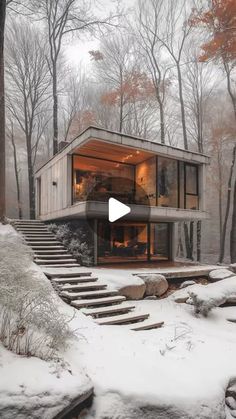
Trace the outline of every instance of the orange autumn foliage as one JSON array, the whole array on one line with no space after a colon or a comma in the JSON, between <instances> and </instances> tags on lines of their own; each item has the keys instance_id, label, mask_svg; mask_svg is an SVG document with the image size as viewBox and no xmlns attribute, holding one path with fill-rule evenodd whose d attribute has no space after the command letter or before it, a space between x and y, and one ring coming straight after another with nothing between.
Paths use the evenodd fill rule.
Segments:
<instances>
[{"instance_id":1,"label":"orange autumn foliage","mask_svg":"<svg viewBox=\"0 0 236 419\"><path fill-rule=\"evenodd\" d=\"M236 0L211 0L211 6L207 11L198 13L195 9L190 23L197 26L204 26L209 30L211 37L206 43L201 46L203 52L200 57L200 61L207 61L211 59L223 59L226 63L236 59Z\"/></svg>"},{"instance_id":2,"label":"orange autumn foliage","mask_svg":"<svg viewBox=\"0 0 236 419\"><path fill-rule=\"evenodd\" d=\"M145 98L154 96L155 92L154 86L151 80L144 74L135 71L126 75L125 80L119 88L112 90L103 95L102 95L101 99L102 103L109 105L114 105L119 104L121 96L123 97L123 104L135 102L137 100L145 100Z\"/></svg>"}]
</instances>

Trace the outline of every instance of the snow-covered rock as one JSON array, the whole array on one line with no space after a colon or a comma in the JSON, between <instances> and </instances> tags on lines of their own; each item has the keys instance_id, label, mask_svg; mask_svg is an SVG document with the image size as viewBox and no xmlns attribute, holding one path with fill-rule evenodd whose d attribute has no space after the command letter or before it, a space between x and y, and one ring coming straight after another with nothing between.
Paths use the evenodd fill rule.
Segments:
<instances>
[{"instance_id":1,"label":"snow-covered rock","mask_svg":"<svg viewBox=\"0 0 236 419\"><path fill-rule=\"evenodd\" d=\"M199 284L193 287L188 293L193 304L197 314L202 314L206 317L212 309L230 301L236 301L236 276L233 276L212 284L204 285Z\"/></svg>"},{"instance_id":2,"label":"snow-covered rock","mask_svg":"<svg viewBox=\"0 0 236 419\"><path fill-rule=\"evenodd\" d=\"M235 263L233 264L232 264L229 266L231 270L235 273L236 273L236 263Z\"/></svg>"},{"instance_id":3,"label":"snow-covered rock","mask_svg":"<svg viewBox=\"0 0 236 419\"><path fill-rule=\"evenodd\" d=\"M187 280L189 281L185 281L180 285L180 289L183 289L189 286L195 285L197 283L193 280Z\"/></svg>"},{"instance_id":4,"label":"snow-covered rock","mask_svg":"<svg viewBox=\"0 0 236 419\"><path fill-rule=\"evenodd\" d=\"M148 296L162 296L168 289L168 282L164 276L163 275L154 273L155 274L142 274L138 276L145 282L146 286L145 295Z\"/></svg>"},{"instance_id":5,"label":"snow-covered rock","mask_svg":"<svg viewBox=\"0 0 236 419\"><path fill-rule=\"evenodd\" d=\"M220 269L218 269L212 270L209 274L209 279L212 281L217 281L221 280L234 276L234 273L228 269L224 268Z\"/></svg>"}]
</instances>

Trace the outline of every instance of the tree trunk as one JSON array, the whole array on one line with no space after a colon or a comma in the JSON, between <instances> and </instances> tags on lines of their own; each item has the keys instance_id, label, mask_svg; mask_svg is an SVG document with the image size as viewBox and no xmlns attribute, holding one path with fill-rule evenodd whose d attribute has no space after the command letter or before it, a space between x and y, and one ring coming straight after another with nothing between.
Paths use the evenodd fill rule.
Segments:
<instances>
[{"instance_id":1,"label":"tree trunk","mask_svg":"<svg viewBox=\"0 0 236 419\"><path fill-rule=\"evenodd\" d=\"M222 229L222 238L220 246L220 249L219 262L222 263L224 259L225 245L227 226L227 224L229 215L231 198L231 190L233 174L236 158L236 145L235 143L233 150L233 155L230 170L229 178L228 183L227 198L226 205L226 209L223 226ZM234 202L234 209L236 206L236 202ZM230 251L234 252L234 248ZM232 230L234 227L232 223L232 225Z\"/></svg>"},{"instance_id":2,"label":"tree trunk","mask_svg":"<svg viewBox=\"0 0 236 419\"><path fill-rule=\"evenodd\" d=\"M182 258L184 257L184 250L182 241L181 230L181 225L182 225L180 221L178 224L178 244L177 255Z\"/></svg>"},{"instance_id":3,"label":"tree trunk","mask_svg":"<svg viewBox=\"0 0 236 419\"><path fill-rule=\"evenodd\" d=\"M5 103L4 80L4 31L5 27L6 5L6 0L1 0L0 5L0 220L4 219L6 212L6 199L5 178Z\"/></svg>"},{"instance_id":4,"label":"tree trunk","mask_svg":"<svg viewBox=\"0 0 236 419\"><path fill-rule=\"evenodd\" d=\"M192 259L191 245L190 240L189 234L188 227L187 223L185 221L184 226L185 243L186 251L186 256L188 259Z\"/></svg>"},{"instance_id":5,"label":"tree trunk","mask_svg":"<svg viewBox=\"0 0 236 419\"><path fill-rule=\"evenodd\" d=\"M190 230L189 234L190 238L190 253L191 251L190 256L191 260L193 260L193 256L194 240L194 223L192 220L190 223L189 231Z\"/></svg>"},{"instance_id":6,"label":"tree trunk","mask_svg":"<svg viewBox=\"0 0 236 419\"><path fill-rule=\"evenodd\" d=\"M231 263L236 263L236 181L235 179L234 185L234 189L233 202L234 202L232 218L232 224L230 236L230 249Z\"/></svg>"},{"instance_id":7,"label":"tree trunk","mask_svg":"<svg viewBox=\"0 0 236 419\"><path fill-rule=\"evenodd\" d=\"M34 177L32 159L31 142L31 138L29 137L26 138L27 144L27 152L28 172L28 177L29 197L29 203L30 215L30 219L35 219L35 196Z\"/></svg>"},{"instance_id":8,"label":"tree trunk","mask_svg":"<svg viewBox=\"0 0 236 419\"><path fill-rule=\"evenodd\" d=\"M235 261L236 255L236 201L236 179L234 185L233 206L232 223L231 227L230 238L230 249L231 261ZM225 67L227 78L227 87L232 103L234 111L235 120L236 122L236 97L232 89L231 80L231 76L230 78L231 73L226 63ZM233 171L235 163L236 157L236 144L235 144L233 152L233 159L230 174L230 189L233 175ZM229 213L230 206L230 196L227 200L228 212ZM230 195L231 197L231 188L230 190ZM227 214L227 220L228 218L228 214ZM225 236L224 239L225 241Z\"/></svg>"},{"instance_id":9,"label":"tree trunk","mask_svg":"<svg viewBox=\"0 0 236 419\"><path fill-rule=\"evenodd\" d=\"M53 154L55 155L58 151L58 101L57 82L57 63L55 62L53 63L52 72L53 92Z\"/></svg>"},{"instance_id":10,"label":"tree trunk","mask_svg":"<svg viewBox=\"0 0 236 419\"><path fill-rule=\"evenodd\" d=\"M157 86L156 88L156 93L157 101L159 106L160 122L161 139L161 143L164 144L165 144L165 126L164 109L163 102L162 102Z\"/></svg>"},{"instance_id":11,"label":"tree trunk","mask_svg":"<svg viewBox=\"0 0 236 419\"><path fill-rule=\"evenodd\" d=\"M188 150L188 144L187 133L186 124L185 109L183 95L182 76L180 66L180 65L177 61L178 84L179 88L179 97L181 109L181 117L183 134L184 146L185 150Z\"/></svg>"},{"instance_id":12,"label":"tree trunk","mask_svg":"<svg viewBox=\"0 0 236 419\"><path fill-rule=\"evenodd\" d=\"M21 195L20 190L19 173L17 159L17 154L14 136L13 126L12 125L11 140L13 148L14 167L16 182L17 193L17 197L18 213L19 219L22 219L22 210Z\"/></svg>"},{"instance_id":13,"label":"tree trunk","mask_svg":"<svg viewBox=\"0 0 236 419\"><path fill-rule=\"evenodd\" d=\"M197 222L197 261L200 262L201 260L201 230L202 224L200 220L198 221Z\"/></svg>"}]
</instances>

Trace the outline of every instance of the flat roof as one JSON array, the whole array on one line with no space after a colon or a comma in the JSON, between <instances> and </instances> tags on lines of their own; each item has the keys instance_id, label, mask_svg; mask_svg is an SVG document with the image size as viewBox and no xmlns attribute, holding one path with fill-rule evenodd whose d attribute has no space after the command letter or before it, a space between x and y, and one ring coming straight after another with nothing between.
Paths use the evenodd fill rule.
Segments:
<instances>
[{"instance_id":1,"label":"flat roof","mask_svg":"<svg viewBox=\"0 0 236 419\"><path fill-rule=\"evenodd\" d=\"M209 164L209 156L193 151L189 151L179 148L138 137L109 130L94 126L89 126L75 138L65 147L40 167L35 173L37 173L47 166L50 167L55 162L59 160L67 154L79 153L80 149L82 150L89 149L89 142L93 141L95 146L98 141L109 145L113 145L126 147L129 153L133 150L139 150L143 151L143 155L150 156L155 154L162 155L171 158L202 164Z\"/></svg>"}]
</instances>

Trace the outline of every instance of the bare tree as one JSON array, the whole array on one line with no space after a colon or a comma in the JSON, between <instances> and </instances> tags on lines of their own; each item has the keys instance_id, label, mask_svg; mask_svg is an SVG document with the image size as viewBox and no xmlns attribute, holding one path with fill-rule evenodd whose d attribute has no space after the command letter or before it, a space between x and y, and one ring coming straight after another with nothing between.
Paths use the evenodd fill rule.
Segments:
<instances>
[{"instance_id":1,"label":"bare tree","mask_svg":"<svg viewBox=\"0 0 236 419\"><path fill-rule=\"evenodd\" d=\"M69 35L77 34L77 35L93 31L107 25L111 25L111 17L100 19L92 14L92 2L80 2L77 0L42 0L40 3L36 0L29 3L31 8L46 24L48 41L50 52L48 62L52 78L53 102L53 149L54 155L58 150L58 138L59 134L58 127L58 62L62 48L64 38Z\"/></svg>"},{"instance_id":2,"label":"bare tree","mask_svg":"<svg viewBox=\"0 0 236 419\"><path fill-rule=\"evenodd\" d=\"M10 125L9 135L13 150L14 171L15 174L16 184L17 199L18 215L19 219L22 219L22 202L21 197L20 182L19 177L20 169L18 165L17 152L15 137L14 129L14 125L12 121L11 121Z\"/></svg>"},{"instance_id":3,"label":"bare tree","mask_svg":"<svg viewBox=\"0 0 236 419\"><path fill-rule=\"evenodd\" d=\"M32 26L19 24L15 23L9 27L7 41L6 74L8 83L7 100L8 109L11 114L11 118L16 122L21 130L24 134L26 143L29 190L30 218L35 218L35 201L34 178L34 170L39 144L42 137L45 125L48 123L48 119L42 117L43 113L47 110L46 103L48 99L48 90L50 82L46 57L47 50L45 44L42 40L42 36L40 32Z\"/></svg>"},{"instance_id":4,"label":"bare tree","mask_svg":"<svg viewBox=\"0 0 236 419\"><path fill-rule=\"evenodd\" d=\"M165 124L165 105L166 89L167 83L166 78L168 67L161 51L162 47L162 43L158 35L158 30L160 22L162 6L162 2L139 0L138 11L136 18L136 23L134 27L134 35L139 48L138 53L142 56L144 65L151 76L159 109L160 131L161 143L165 144L165 137L166 133Z\"/></svg>"},{"instance_id":5,"label":"bare tree","mask_svg":"<svg viewBox=\"0 0 236 419\"><path fill-rule=\"evenodd\" d=\"M153 10L157 10L157 20L154 27L151 31L152 35L162 46L170 58L176 71L177 75L180 107L181 111L181 119L184 145L184 149L188 150L188 140L186 122L185 106L184 99L183 88L182 67L184 63L182 60L185 45L191 31L191 26L188 21L191 10L191 6L187 0L181 0L177 2L174 0L159 0L158 2L155 0L147 0L145 4ZM156 4L158 4L158 9L156 5Z\"/></svg>"},{"instance_id":6,"label":"bare tree","mask_svg":"<svg viewBox=\"0 0 236 419\"><path fill-rule=\"evenodd\" d=\"M5 194L5 103L4 80L4 33L5 27L6 5L6 0L2 0L0 3L0 220L4 219L6 207Z\"/></svg>"}]
</instances>

